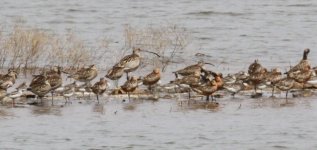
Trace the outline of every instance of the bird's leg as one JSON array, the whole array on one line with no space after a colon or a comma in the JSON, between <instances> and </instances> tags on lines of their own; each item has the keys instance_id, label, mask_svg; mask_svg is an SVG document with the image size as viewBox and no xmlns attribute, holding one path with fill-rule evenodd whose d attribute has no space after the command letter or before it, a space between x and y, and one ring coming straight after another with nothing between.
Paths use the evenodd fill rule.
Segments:
<instances>
[{"instance_id":1,"label":"bird's leg","mask_svg":"<svg viewBox=\"0 0 317 150\"><path fill-rule=\"evenodd\" d=\"M272 91L272 96L270 97L274 97L274 92L275 86L273 84Z\"/></svg>"},{"instance_id":2,"label":"bird's leg","mask_svg":"<svg viewBox=\"0 0 317 150\"><path fill-rule=\"evenodd\" d=\"M52 107L54 104L53 99L54 95L54 91L52 89L51 94L52 98L51 99Z\"/></svg>"},{"instance_id":3,"label":"bird's leg","mask_svg":"<svg viewBox=\"0 0 317 150\"><path fill-rule=\"evenodd\" d=\"M190 91L191 93L191 88L189 88L188 92L188 96L189 100L191 98L191 94Z\"/></svg>"},{"instance_id":4,"label":"bird's leg","mask_svg":"<svg viewBox=\"0 0 317 150\"><path fill-rule=\"evenodd\" d=\"M209 95L206 96L206 101L209 102Z\"/></svg>"},{"instance_id":5,"label":"bird's leg","mask_svg":"<svg viewBox=\"0 0 317 150\"><path fill-rule=\"evenodd\" d=\"M15 99L13 97L12 102L12 107L16 106L15 105Z\"/></svg>"},{"instance_id":6,"label":"bird's leg","mask_svg":"<svg viewBox=\"0 0 317 150\"><path fill-rule=\"evenodd\" d=\"M130 72L126 72L126 77L128 81L129 79L128 73Z\"/></svg>"},{"instance_id":7,"label":"bird's leg","mask_svg":"<svg viewBox=\"0 0 317 150\"><path fill-rule=\"evenodd\" d=\"M99 96L100 95L96 94L98 103L99 105Z\"/></svg>"},{"instance_id":8,"label":"bird's leg","mask_svg":"<svg viewBox=\"0 0 317 150\"><path fill-rule=\"evenodd\" d=\"M288 89L286 92L286 103L288 103L288 96L287 98L288 94Z\"/></svg>"},{"instance_id":9,"label":"bird's leg","mask_svg":"<svg viewBox=\"0 0 317 150\"><path fill-rule=\"evenodd\" d=\"M126 92L128 93L128 98L130 103L130 92Z\"/></svg>"}]
</instances>

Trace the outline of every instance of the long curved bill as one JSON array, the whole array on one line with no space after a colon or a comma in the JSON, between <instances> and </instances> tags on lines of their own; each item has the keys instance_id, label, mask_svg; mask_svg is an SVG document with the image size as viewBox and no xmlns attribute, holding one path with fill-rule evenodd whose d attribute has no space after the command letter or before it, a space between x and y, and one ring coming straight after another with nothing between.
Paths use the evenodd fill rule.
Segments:
<instances>
[{"instance_id":1,"label":"long curved bill","mask_svg":"<svg viewBox=\"0 0 317 150\"><path fill-rule=\"evenodd\" d=\"M206 62L203 64L208 64L214 66L215 66L215 65L211 63L206 63Z\"/></svg>"},{"instance_id":2,"label":"long curved bill","mask_svg":"<svg viewBox=\"0 0 317 150\"><path fill-rule=\"evenodd\" d=\"M160 55L154 52L149 51L145 50L140 50L142 51L154 54L155 55L158 57L162 57Z\"/></svg>"}]
</instances>

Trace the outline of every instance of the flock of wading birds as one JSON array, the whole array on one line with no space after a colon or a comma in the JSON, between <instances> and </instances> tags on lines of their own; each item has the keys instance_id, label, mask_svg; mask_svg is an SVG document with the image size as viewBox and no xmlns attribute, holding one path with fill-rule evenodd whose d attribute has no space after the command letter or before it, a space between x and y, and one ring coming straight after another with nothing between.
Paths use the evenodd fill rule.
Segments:
<instances>
[{"instance_id":1,"label":"flock of wading birds","mask_svg":"<svg viewBox=\"0 0 317 150\"><path fill-rule=\"evenodd\" d=\"M308 48L304 50L302 60L288 71L283 74L277 67L269 71L256 60L250 65L247 72L242 71L234 74L229 74L225 77L221 74L205 69L204 64L214 65L202 61L174 72L176 79L165 85L157 84L161 77L160 68L156 68L149 74L143 77L129 76L129 73L135 71L141 65L140 52L145 52L152 53L160 57L158 54L137 48L133 48L133 53L124 57L108 71L105 77L116 82L117 87L107 94L127 94L130 101L130 95L140 93L139 86L144 85L148 86L148 89L144 89L142 93L153 94L159 91L164 91L187 92L190 100L190 92L193 91L205 97L208 103L211 96L211 102L215 102L214 93L220 90L225 90L233 96L240 91L254 89L254 93L250 97L262 97L262 88L272 88L272 97L274 97L275 87L281 91L286 91L286 103L289 90L294 89L300 89L313 88L317 87L316 68L312 68L307 57L310 51ZM54 104L53 97L58 94L64 97L66 103L70 102L69 99L76 93L94 93L99 103L99 96L103 95L108 90L110 91L108 82L103 76L98 82L91 84L90 82L98 76L98 70L94 64L90 66L71 71L67 71L60 67L54 67L49 70L44 71L38 75L34 75L29 87L25 82L16 87L16 91L7 94L7 89L13 86L17 79L17 71L14 69L9 69L7 74L0 74L0 100L4 101L6 99L11 100L12 107L16 104L15 100L26 95L25 93L31 91L39 100L35 104L39 105L43 103L43 99L50 91L52 95L52 105ZM76 81L70 84L63 86L62 73L68 74L68 78L74 78ZM122 77L125 72L127 79L125 83L118 87L118 80ZM79 86L78 82L85 82ZM187 89L185 90L176 90L178 89ZM261 92L256 90L261 89Z\"/></svg>"}]
</instances>

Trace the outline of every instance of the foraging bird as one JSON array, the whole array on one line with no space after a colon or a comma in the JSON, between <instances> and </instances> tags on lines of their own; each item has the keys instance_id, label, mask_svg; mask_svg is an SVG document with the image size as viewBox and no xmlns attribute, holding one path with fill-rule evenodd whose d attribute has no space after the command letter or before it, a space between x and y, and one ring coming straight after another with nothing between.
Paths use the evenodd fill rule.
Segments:
<instances>
[{"instance_id":1,"label":"foraging bird","mask_svg":"<svg viewBox=\"0 0 317 150\"><path fill-rule=\"evenodd\" d=\"M127 78L128 81L128 73L131 72L135 71L140 65L141 60L140 53L141 51L150 53L154 54L159 57L161 56L156 53L144 50L142 50L139 48L133 48L133 53L122 58L115 66L116 67L122 67L124 68L124 72L126 72Z\"/></svg>"},{"instance_id":2,"label":"foraging bird","mask_svg":"<svg viewBox=\"0 0 317 150\"><path fill-rule=\"evenodd\" d=\"M130 99L130 93L134 91L135 91L135 90L138 86L139 82L138 81L138 77L134 76L133 77L126 81L121 87L122 90L128 93L129 101Z\"/></svg>"},{"instance_id":3,"label":"foraging bird","mask_svg":"<svg viewBox=\"0 0 317 150\"><path fill-rule=\"evenodd\" d=\"M199 61L197 64L191 65L177 71L173 72L174 73L176 78L178 78L178 74L183 75L181 76L186 76L191 75L198 71L201 72L202 72L203 69L204 71L203 66L206 64L214 65L210 63L206 63L202 61Z\"/></svg>"},{"instance_id":4,"label":"foraging bird","mask_svg":"<svg viewBox=\"0 0 317 150\"><path fill-rule=\"evenodd\" d=\"M155 68L150 74L146 75L143 79L143 85L148 85L149 87L150 92L152 89L152 85L156 84L160 79L161 75L160 70L159 68Z\"/></svg>"},{"instance_id":5,"label":"foraging bird","mask_svg":"<svg viewBox=\"0 0 317 150\"><path fill-rule=\"evenodd\" d=\"M266 78L266 81L269 82L269 83L272 87L272 96L271 94L272 98L274 96L274 92L276 84L277 83L282 79L282 72L278 69L280 68L276 68L272 69L269 73L268 71Z\"/></svg>"},{"instance_id":6,"label":"foraging bird","mask_svg":"<svg viewBox=\"0 0 317 150\"><path fill-rule=\"evenodd\" d=\"M100 81L96 82L91 88L93 93L95 93L97 97L98 105L99 103L99 95L103 94L107 89L108 87L107 79L106 81L104 78L100 78Z\"/></svg>"},{"instance_id":7,"label":"foraging bird","mask_svg":"<svg viewBox=\"0 0 317 150\"><path fill-rule=\"evenodd\" d=\"M87 83L91 81L96 77L97 77L98 73L98 70L95 65L92 65L87 68L83 68L79 69L76 73L69 76L69 78L72 78L78 81Z\"/></svg>"}]
</instances>

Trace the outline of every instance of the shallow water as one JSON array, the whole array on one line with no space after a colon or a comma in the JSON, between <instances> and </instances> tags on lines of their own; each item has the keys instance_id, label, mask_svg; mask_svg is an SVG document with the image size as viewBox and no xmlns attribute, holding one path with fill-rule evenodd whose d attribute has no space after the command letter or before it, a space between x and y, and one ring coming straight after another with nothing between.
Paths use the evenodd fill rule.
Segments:
<instances>
[{"instance_id":1,"label":"shallow water","mask_svg":"<svg viewBox=\"0 0 317 150\"><path fill-rule=\"evenodd\" d=\"M242 96L240 100L227 98L219 100L221 107L218 111L199 109L195 110L178 108L176 100L161 100L157 102L142 102L129 107L119 101L111 100L102 107L96 107L94 103L77 104L75 100L71 106L50 108L42 107L12 108L0 107L0 149L212 149L316 149L317 108L316 96L309 98L299 98L293 99L294 105L280 107L269 99L262 101L252 99ZM46 0L1 0L0 5L0 23L7 25L12 25L15 19L21 17L30 25L61 34L69 30L73 30L86 41L92 45L96 44L97 39L104 36L111 37L116 43L112 46L120 48L123 44L124 25L138 26L175 24L186 28L192 33L193 39L191 46L192 51L183 54L186 59L199 52L210 55L209 61L218 65L212 69L226 73L241 70L246 70L247 66L257 58L268 68L278 66L284 71L290 64L294 65L301 58L303 48L311 48L310 59L315 64L317 42L315 38L317 34L317 2L313 0L300 1L296 0L278 0L274 1L252 0L238 0L227 2L215 0L201 0L197 1L183 0L146 1L142 0L133 1L123 0L111 1L93 0L89 1L77 0L60 1ZM188 59L183 63L174 67L177 68L194 62L194 59Z\"/></svg>"}]
</instances>

